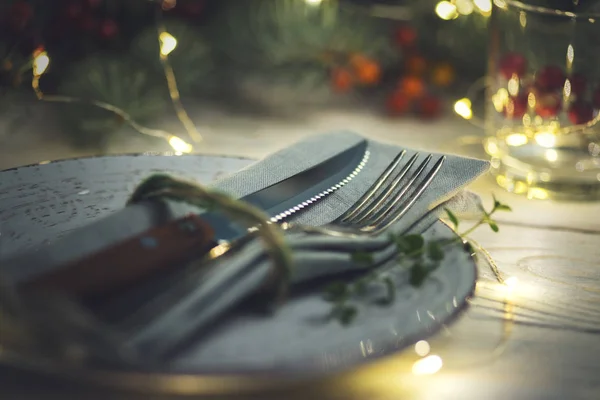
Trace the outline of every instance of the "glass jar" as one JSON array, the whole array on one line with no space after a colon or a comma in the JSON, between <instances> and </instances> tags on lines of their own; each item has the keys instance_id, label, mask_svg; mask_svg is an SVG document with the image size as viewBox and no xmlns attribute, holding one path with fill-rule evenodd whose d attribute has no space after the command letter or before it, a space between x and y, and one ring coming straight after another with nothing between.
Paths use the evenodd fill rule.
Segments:
<instances>
[{"instance_id":1,"label":"glass jar","mask_svg":"<svg viewBox=\"0 0 600 400\"><path fill-rule=\"evenodd\" d=\"M600 12L584 12L547 8L513 0L495 0L490 21L489 74L490 83L486 97L486 131L485 150L492 158L493 172L499 185L510 191L541 199L583 200L600 199Z\"/></svg>"}]
</instances>

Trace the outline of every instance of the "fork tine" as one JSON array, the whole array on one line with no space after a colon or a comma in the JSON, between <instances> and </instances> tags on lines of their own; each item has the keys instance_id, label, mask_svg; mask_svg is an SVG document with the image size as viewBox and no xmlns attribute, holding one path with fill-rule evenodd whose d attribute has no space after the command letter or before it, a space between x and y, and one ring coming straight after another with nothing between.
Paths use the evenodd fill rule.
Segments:
<instances>
[{"instance_id":1,"label":"fork tine","mask_svg":"<svg viewBox=\"0 0 600 400\"><path fill-rule=\"evenodd\" d=\"M372 217L369 222L365 223L368 225L379 225L383 219L387 216L397 203L402 200L409 190L413 188L415 183L420 177L423 172L432 159L433 155L429 154L420 164L410 177L406 183L402 186L398 192L394 193L390 192L386 199L386 202L377 209L373 210Z\"/></svg>"},{"instance_id":2,"label":"fork tine","mask_svg":"<svg viewBox=\"0 0 600 400\"><path fill-rule=\"evenodd\" d=\"M429 186L441 168L446 159L446 156L441 156L422 181L413 195L409 197L407 202L402 205L400 210L394 211L396 205L400 202L401 197L397 196L392 204L388 209L388 213L383 215L383 217L374 225L374 229L372 233L378 233L384 231L401 218L402 218L421 196Z\"/></svg>"},{"instance_id":3,"label":"fork tine","mask_svg":"<svg viewBox=\"0 0 600 400\"><path fill-rule=\"evenodd\" d=\"M420 153L415 153L403 167L396 176L391 184L381 193L377 197L373 202L361 210L352 220L348 219L347 223L354 224L359 224L376 212L378 208L384 204L384 203L395 190L405 176L414 164L419 154Z\"/></svg>"},{"instance_id":4,"label":"fork tine","mask_svg":"<svg viewBox=\"0 0 600 400\"><path fill-rule=\"evenodd\" d=\"M360 211L363 207L375 194L389 177L396 168L406 153L406 149L401 151L388 166L378 179L360 199L348 210L338 218L338 220L344 222L348 219L352 218L356 213Z\"/></svg>"},{"instance_id":5,"label":"fork tine","mask_svg":"<svg viewBox=\"0 0 600 400\"><path fill-rule=\"evenodd\" d=\"M384 191L380 193L376 199L359 213L353 220L347 222L354 224L359 224L372 217L385 203L396 189L417 160L419 153L415 153L398 173L391 184L386 187Z\"/></svg>"}]
</instances>

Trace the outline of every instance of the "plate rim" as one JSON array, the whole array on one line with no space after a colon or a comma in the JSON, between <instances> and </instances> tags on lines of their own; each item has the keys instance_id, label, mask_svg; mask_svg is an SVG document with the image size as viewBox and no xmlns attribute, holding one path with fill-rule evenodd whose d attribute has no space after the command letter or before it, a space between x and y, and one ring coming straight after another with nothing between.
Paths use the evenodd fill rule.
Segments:
<instances>
[{"instance_id":1,"label":"plate rim","mask_svg":"<svg viewBox=\"0 0 600 400\"><path fill-rule=\"evenodd\" d=\"M177 155L169 151L157 152L141 152L121 153L109 154L91 155L76 157L71 157L61 158L16 166L3 169L0 169L0 174L7 172L12 172L21 169L29 168L72 161L80 161L91 160L101 158L116 158L139 157L210 157L253 162L259 161L259 159L237 155L218 154L206 153L194 153Z\"/></svg>"}]
</instances>

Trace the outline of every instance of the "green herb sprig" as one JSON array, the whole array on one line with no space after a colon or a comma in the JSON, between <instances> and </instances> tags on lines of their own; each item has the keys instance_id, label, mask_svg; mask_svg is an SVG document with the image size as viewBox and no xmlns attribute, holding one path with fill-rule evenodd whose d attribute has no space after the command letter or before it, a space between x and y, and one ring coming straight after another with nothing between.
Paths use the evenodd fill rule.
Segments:
<instances>
[{"instance_id":1,"label":"green herb sprig","mask_svg":"<svg viewBox=\"0 0 600 400\"><path fill-rule=\"evenodd\" d=\"M382 285L385 289L385 295L374 300L375 305L386 306L395 302L397 286L391 276L394 269L400 268L409 270L409 284L414 287L420 287L431 273L438 268L445 255L445 249L459 242L465 242L468 251L472 249L466 238L482 225L488 225L493 232L499 232L499 226L492 216L499 211L512 211L509 206L498 201L494 195L492 208L488 211L481 207L483 215L474 225L459 233L460 220L450 209L445 209L446 215L453 228L458 234L456 238L446 239L426 240L424 236L417 234L398 235L390 233L390 239L396 246L398 254L397 259L398 263L382 268L374 269L354 282L348 283L339 281L328 285L325 291L325 299L332 304L330 318L335 319L343 325L349 325L358 314L357 302L365 299L370 285ZM372 254L363 252L352 253L352 260L357 263L364 264L367 269L373 262Z\"/></svg>"}]
</instances>

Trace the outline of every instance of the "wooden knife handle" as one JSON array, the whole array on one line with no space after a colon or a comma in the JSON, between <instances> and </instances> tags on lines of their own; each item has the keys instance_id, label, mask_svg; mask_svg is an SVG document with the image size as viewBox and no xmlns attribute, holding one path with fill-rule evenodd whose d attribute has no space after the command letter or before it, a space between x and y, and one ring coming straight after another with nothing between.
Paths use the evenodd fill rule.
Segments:
<instances>
[{"instance_id":1,"label":"wooden knife handle","mask_svg":"<svg viewBox=\"0 0 600 400\"><path fill-rule=\"evenodd\" d=\"M197 215L191 215L148 230L137 236L73 262L50 271L22 284L21 288L25 290L41 289L58 291L72 296L85 297L107 293L132 284L153 274L169 268L174 268L194 258L202 256L215 246L213 228Z\"/></svg>"}]
</instances>

